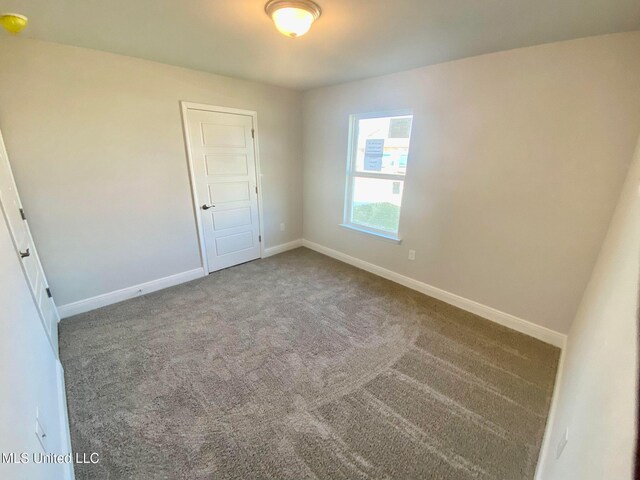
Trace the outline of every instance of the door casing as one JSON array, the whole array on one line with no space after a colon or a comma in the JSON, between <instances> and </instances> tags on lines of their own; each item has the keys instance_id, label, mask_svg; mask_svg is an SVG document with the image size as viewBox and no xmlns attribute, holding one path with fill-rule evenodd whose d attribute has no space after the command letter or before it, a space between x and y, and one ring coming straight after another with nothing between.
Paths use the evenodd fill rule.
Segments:
<instances>
[{"instance_id":1,"label":"door casing","mask_svg":"<svg viewBox=\"0 0 640 480\"><path fill-rule=\"evenodd\" d=\"M16 185L8 155L1 132L0 133L0 161L4 163L0 167L3 171L4 185L9 185L9 191L0 192L0 222L5 222L10 233L15 250L20 259L20 263L48 340L56 358L58 358L58 325L60 318L56 305L50 293L49 284L36 248L28 221L25 216L19 193ZM30 269L24 262L30 262L31 270L35 268L37 281L35 285L32 281L34 277L28 273ZM28 248L29 253L27 261L20 256L21 248ZM23 218L17 222L13 223L9 218L18 216L18 210ZM24 228L22 237L20 237L19 232L16 228L17 223ZM48 310L52 318L46 318L44 307ZM22 245L18 243L19 238L23 241ZM11 197L13 197L14 204L11 204ZM10 208L13 212L9 212Z\"/></svg>"}]
</instances>

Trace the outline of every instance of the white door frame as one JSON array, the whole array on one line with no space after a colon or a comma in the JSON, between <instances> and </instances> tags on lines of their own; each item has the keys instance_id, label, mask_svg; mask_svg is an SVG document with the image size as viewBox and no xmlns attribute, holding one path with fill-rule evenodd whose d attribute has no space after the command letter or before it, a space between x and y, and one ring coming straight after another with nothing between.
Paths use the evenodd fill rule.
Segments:
<instances>
[{"instance_id":1,"label":"white door frame","mask_svg":"<svg viewBox=\"0 0 640 480\"><path fill-rule=\"evenodd\" d=\"M60 317L58 308L53 299L49 294L49 298L56 322L56 326L50 326L41 309L40 300L37 296L26 269L23 260L20 256L20 247L16 242L16 232L9 220L9 214L7 210L13 206L3 204L0 199L0 221L4 221L10 234L12 243L14 246L16 254L20 260L20 265L28 285L32 297L37 308L38 314L50 345L56 358L59 358L57 331L57 325L60 321ZM22 219L26 224L26 231L29 247L42 276L42 287L48 289L50 285L48 281L34 241L32 236L30 227L27 219L23 215ZM4 153L7 169L8 177L16 197L18 203L14 206L20 209L22 215L23 205L17 187L5 143L0 130L0 150ZM51 329L52 327L56 329L55 339L52 338Z\"/></svg>"},{"instance_id":2,"label":"white door frame","mask_svg":"<svg viewBox=\"0 0 640 480\"><path fill-rule=\"evenodd\" d=\"M205 104L185 101L180 101L182 117L183 131L186 148L193 205L198 233L201 261L205 274L209 273L207 265L206 244L204 240L204 231L202 222L200 206L198 202L196 188L196 182L193 164L193 157L191 149L188 123L187 118L187 109L194 109L220 113L226 113L244 115L252 117L252 121L254 132L254 144L256 175L256 183L258 190L258 200L259 234L261 236L260 249L260 258L264 258L265 254L265 242L264 231L262 201L262 177L260 165L260 161L258 136L257 112L253 111Z\"/></svg>"}]
</instances>

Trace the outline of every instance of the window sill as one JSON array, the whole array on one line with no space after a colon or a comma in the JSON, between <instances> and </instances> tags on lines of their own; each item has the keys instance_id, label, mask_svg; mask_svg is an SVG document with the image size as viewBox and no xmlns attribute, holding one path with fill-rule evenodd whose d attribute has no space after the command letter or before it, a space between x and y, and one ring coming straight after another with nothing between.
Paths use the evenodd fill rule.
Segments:
<instances>
[{"instance_id":1,"label":"window sill","mask_svg":"<svg viewBox=\"0 0 640 480\"><path fill-rule=\"evenodd\" d=\"M360 233L373 236L373 237L392 243L397 244L401 244L402 240L396 237L391 234L385 234L371 231L351 225L347 224L340 224L339 226L346 229Z\"/></svg>"}]
</instances>

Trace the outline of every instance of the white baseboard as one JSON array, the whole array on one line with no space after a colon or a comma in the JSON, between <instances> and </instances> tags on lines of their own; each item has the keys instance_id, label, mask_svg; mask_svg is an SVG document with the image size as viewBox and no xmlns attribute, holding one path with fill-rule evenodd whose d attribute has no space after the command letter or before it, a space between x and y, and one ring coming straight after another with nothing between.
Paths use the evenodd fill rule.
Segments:
<instances>
[{"instance_id":1,"label":"white baseboard","mask_svg":"<svg viewBox=\"0 0 640 480\"><path fill-rule=\"evenodd\" d=\"M544 433L543 440L539 454L534 480L543 480L543 473L548 459L553 457L554 453L551 435L554 430L558 407L560 388L563 380L564 366L566 355L566 342L562 348L555 381L550 408L548 415Z\"/></svg>"},{"instance_id":2,"label":"white baseboard","mask_svg":"<svg viewBox=\"0 0 640 480\"><path fill-rule=\"evenodd\" d=\"M75 302L63 305L57 307L60 318L65 318L129 299L141 295L166 288L198 278L205 276L206 272L202 267L192 270L118 290ZM265 249L263 259L302 246L302 239L298 239L290 242Z\"/></svg>"},{"instance_id":3,"label":"white baseboard","mask_svg":"<svg viewBox=\"0 0 640 480\"><path fill-rule=\"evenodd\" d=\"M560 348L564 346L566 335L479 303L384 268L321 245L304 239L303 246L397 283L482 317Z\"/></svg>"},{"instance_id":4,"label":"white baseboard","mask_svg":"<svg viewBox=\"0 0 640 480\"><path fill-rule=\"evenodd\" d=\"M563 348L566 339L566 335L479 303L373 264L321 245L304 239L299 239L290 242L265 249L263 259L302 246L303 246L362 269L420 292L490 320L558 347ZM205 276L207 272L202 268L195 269L93 297L64 305L58 307L60 318L65 318L92 310L144 294L159 290Z\"/></svg>"},{"instance_id":5,"label":"white baseboard","mask_svg":"<svg viewBox=\"0 0 640 480\"><path fill-rule=\"evenodd\" d=\"M304 244L302 239L297 239L297 240L264 249L264 253L263 258L266 258L290 250L300 247Z\"/></svg>"},{"instance_id":6,"label":"white baseboard","mask_svg":"<svg viewBox=\"0 0 640 480\"><path fill-rule=\"evenodd\" d=\"M62 365L58 359L56 359L57 367L58 403L59 410L58 410L60 434L61 435L60 444L62 447L62 452L56 452L64 455L72 453L72 447L70 433L70 427L68 413L64 375L64 371ZM64 465L65 470L64 477L65 480L75 480L74 463L71 462Z\"/></svg>"},{"instance_id":7,"label":"white baseboard","mask_svg":"<svg viewBox=\"0 0 640 480\"><path fill-rule=\"evenodd\" d=\"M138 296L173 286L205 276L206 273L203 267L199 268L165 277L100 295L82 300L59 306L58 311L61 318L65 318L129 299Z\"/></svg>"}]
</instances>

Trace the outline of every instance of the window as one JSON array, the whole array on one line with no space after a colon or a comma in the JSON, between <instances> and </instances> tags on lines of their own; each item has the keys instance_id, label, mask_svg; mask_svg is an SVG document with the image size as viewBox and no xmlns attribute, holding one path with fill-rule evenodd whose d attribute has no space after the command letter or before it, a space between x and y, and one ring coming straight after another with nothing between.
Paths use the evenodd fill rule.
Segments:
<instances>
[{"instance_id":1,"label":"window","mask_svg":"<svg viewBox=\"0 0 640 480\"><path fill-rule=\"evenodd\" d=\"M393 240L398 240L398 230L406 170L409 153L410 140L413 115L408 111L377 114L352 115L350 121L350 146L348 163L344 220L343 226L375 234Z\"/></svg>"}]
</instances>

